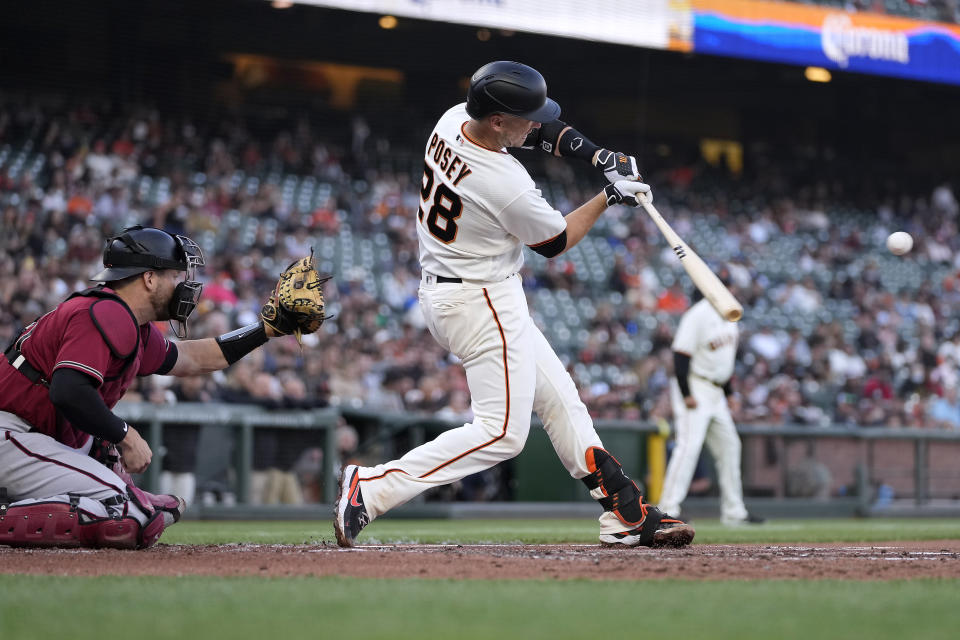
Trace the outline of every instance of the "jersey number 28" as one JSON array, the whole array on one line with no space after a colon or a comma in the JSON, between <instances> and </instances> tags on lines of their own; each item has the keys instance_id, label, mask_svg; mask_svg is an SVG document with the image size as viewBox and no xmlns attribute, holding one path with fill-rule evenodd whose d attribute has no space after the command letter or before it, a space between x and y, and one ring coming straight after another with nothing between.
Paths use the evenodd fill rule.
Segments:
<instances>
[{"instance_id":1,"label":"jersey number 28","mask_svg":"<svg viewBox=\"0 0 960 640\"><path fill-rule=\"evenodd\" d=\"M431 193L433 194L432 203L426 215L426 226L431 235L446 244L453 242L457 236L458 228L456 221L462 213L462 202L459 196L441 181L436 181L432 170L425 162L421 189L421 204L418 214L418 220L424 222L424 209L431 201ZM434 191L434 182L437 186Z\"/></svg>"}]
</instances>

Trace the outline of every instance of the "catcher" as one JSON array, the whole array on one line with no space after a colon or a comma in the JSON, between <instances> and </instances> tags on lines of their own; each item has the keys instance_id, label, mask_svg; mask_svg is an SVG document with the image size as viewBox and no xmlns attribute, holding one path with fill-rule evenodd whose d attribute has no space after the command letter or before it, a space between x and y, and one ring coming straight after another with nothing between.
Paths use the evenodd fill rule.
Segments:
<instances>
[{"instance_id":1,"label":"catcher","mask_svg":"<svg viewBox=\"0 0 960 640\"><path fill-rule=\"evenodd\" d=\"M136 487L127 473L142 473L152 461L152 450L139 433L111 411L136 376L159 375L191 376L225 368L275 336L316 332L324 320L323 279L314 271L312 255L293 264L283 274L262 311L261 321L215 338L185 341L187 320L197 304L202 288L195 273L205 262L199 246L187 237L137 225L107 240L103 261L105 269L90 279L99 285L74 294L30 325L10 344L0 362L0 544L19 546L80 546L140 549L153 546L165 528L179 520L187 505L178 496L150 494ZM180 341L169 342L152 323L169 319Z\"/></svg>"}]
</instances>

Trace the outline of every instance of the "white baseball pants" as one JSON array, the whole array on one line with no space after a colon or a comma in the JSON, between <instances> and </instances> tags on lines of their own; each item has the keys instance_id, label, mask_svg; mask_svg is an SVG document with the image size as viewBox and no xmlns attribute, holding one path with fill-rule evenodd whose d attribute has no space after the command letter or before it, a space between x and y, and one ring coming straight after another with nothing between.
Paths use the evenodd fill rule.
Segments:
<instances>
[{"instance_id":1,"label":"white baseball pants","mask_svg":"<svg viewBox=\"0 0 960 640\"><path fill-rule=\"evenodd\" d=\"M603 446L570 375L530 316L519 274L493 284L437 283L432 275L425 274L418 294L428 328L438 343L458 357L464 366L469 387L474 421L450 430L393 461L373 467L360 467L359 476L364 503L371 520L432 487L448 484L520 454L530 429L531 412L536 410L561 461L574 479L588 475L585 456L588 448ZM601 533L616 533L624 528L615 515L606 511L600 516Z\"/></svg>"},{"instance_id":2,"label":"white baseball pants","mask_svg":"<svg viewBox=\"0 0 960 640\"><path fill-rule=\"evenodd\" d=\"M691 394L697 402L697 408L688 409L684 403L676 379L672 380L670 393L674 419L676 444L667 467L659 508L666 513L676 516L680 514L680 506L687 494L702 448L705 442L715 460L721 499L721 517L725 520L741 520L747 517L747 511L743 502L741 472L741 444L722 388L710 382L691 375L689 381Z\"/></svg>"}]
</instances>

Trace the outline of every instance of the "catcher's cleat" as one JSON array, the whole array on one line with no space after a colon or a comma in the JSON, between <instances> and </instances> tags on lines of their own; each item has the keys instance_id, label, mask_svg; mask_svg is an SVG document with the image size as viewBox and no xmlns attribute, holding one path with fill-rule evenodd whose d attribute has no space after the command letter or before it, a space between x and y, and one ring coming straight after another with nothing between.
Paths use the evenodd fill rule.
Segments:
<instances>
[{"instance_id":1,"label":"catcher's cleat","mask_svg":"<svg viewBox=\"0 0 960 640\"><path fill-rule=\"evenodd\" d=\"M600 534L600 542L607 546L624 546L628 547L645 546L657 548L664 547L680 547L688 545L692 542L695 532L692 526L679 519L668 516L652 505L644 504L645 518L639 527L628 531L612 534Z\"/></svg>"},{"instance_id":2,"label":"catcher's cleat","mask_svg":"<svg viewBox=\"0 0 960 640\"><path fill-rule=\"evenodd\" d=\"M352 547L359 532L371 521L365 508L359 482L359 467L355 465L347 465L342 469L338 483L338 495L335 503L334 522L334 527L338 545L342 547Z\"/></svg>"},{"instance_id":3,"label":"catcher's cleat","mask_svg":"<svg viewBox=\"0 0 960 640\"><path fill-rule=\"evenodd\" d=\"M151 505L158 511L162 512L165 527L168 527L180 520L187 507L186 502L183 498L169 494L149 494Z\"/></svg>"}]
</instances>

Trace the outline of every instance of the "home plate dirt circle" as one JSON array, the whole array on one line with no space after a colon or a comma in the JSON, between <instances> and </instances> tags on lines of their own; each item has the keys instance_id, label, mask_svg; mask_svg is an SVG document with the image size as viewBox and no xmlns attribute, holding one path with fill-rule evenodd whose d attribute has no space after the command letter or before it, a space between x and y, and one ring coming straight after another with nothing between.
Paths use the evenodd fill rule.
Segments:
<instances>
[{"instance_id":1,"label":"home plate dirt circle","mask_svg":"<svg viewBox=\"0 0 960 640\"><path fill-rule=\"evenodd\" d=\"M197 546L160 544L146 551L70 549L17 549L0 546L0 573L78 576L104 575L169 576L200 575L227 576L345 576L379 578L511 579L580 579L615 580L674 579L709 580L744 579L821 579L886 580L920 578L960 578L960 540L914 542L756 545L695 545L680 549L614 549L591 545L420 544L366 545L344 550L330 544L306 545L274 545L240 544Z\"/></svg>"}]
</instances>

